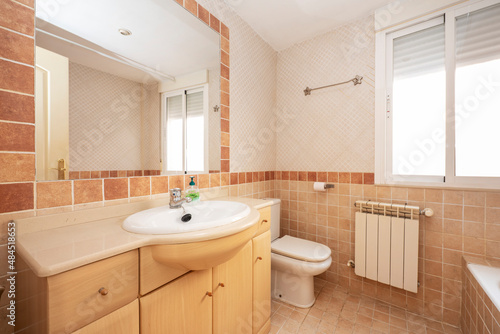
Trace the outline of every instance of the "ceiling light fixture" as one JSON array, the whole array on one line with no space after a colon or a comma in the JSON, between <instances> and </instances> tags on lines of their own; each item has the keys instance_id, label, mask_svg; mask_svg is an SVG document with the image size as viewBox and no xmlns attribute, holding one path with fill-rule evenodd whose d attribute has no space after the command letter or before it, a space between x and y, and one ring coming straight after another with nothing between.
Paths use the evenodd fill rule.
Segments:
<instances>
[{"instance_id":1,"label":"ceiling light fixture","mask_svg":"<svg viewBox=\"0 0 500 334\"><path fill-rule=\"evenodd\" d=\"M130 30L121 28L117 30L119 31L121 35L126 36L128 36L132 34L132 32Z\"/></svg>"}]
</instances>

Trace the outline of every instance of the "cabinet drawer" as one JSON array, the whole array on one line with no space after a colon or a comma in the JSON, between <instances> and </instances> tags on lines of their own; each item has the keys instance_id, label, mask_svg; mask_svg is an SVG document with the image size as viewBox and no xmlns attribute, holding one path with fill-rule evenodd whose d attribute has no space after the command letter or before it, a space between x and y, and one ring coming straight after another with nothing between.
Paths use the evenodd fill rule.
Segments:
<instances>
[{"instance_id":1,"label":"cabinet drawer","mask_svg":"<svg viewBox=\"0 0 500 334\"><path fill-rule=\"evenodd\" d=\"M131 303L115 311L92 323L74 332L73 334L93 334L97 333L116 334L139 334L139 302L137 298Z\"/></svg>"},{"instance_id":2,"label":"cabinet drawer","mask_svg":"<svg viewBox=\"0 0 500 334\"><path fill-rule=\"evenodd\" d=\"M258 230L256 234L256 236L261 234L269 230L271 225L271 208L270 206L265 208L259 209L260 217L258 224Z\"/></svg>"},{"instance_id":3,"label":"cabinet drawer","mask_svg":"<svg viewBox=\"0 0 500 334\"><path fill-rule=\"evenodd\" d=\"M138 252L135 250L80 267L67 272L52 276L47 278L48 294L48 323L49 333L70 333L133 301L138 296Z\"/></svg>"}]
</instances>

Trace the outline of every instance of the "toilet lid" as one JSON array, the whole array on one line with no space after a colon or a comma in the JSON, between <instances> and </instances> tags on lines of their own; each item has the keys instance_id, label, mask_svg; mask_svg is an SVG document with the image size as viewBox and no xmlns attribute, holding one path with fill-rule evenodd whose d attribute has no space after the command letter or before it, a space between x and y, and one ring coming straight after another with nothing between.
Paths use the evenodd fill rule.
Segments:
<instances>
[{"instance_id":1,"label":"toilet lid","mask_svg":"<svg viewBox=\"0 0 500 334\"><path fill-rule=\"evenodd\" d=\"M277 239L271 243L272 252L300 260L311 262L320 262L329 258L331 254L330 248L322 244L286 235L284 237Z\"/></svg>"}]
</instances>

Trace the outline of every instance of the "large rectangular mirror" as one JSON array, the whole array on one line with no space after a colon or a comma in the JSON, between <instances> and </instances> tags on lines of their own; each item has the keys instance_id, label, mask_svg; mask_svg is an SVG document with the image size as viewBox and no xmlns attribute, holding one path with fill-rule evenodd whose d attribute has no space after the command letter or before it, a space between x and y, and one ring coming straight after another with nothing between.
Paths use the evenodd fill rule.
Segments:
<instances>
[{"instance_id":1,"label":"large rectangular mirror","mask_svg":"<svg viewBox=\"0 0 500 334\"><path fill-rule=\"evenodd\" d=\"M49 180L172 174L220 172L220 35L173 0L74 0L61 5L56 9L51 7L48 1L38 0L36 11L36 76L35 85L37 180Z\"/></svg>"}]
</instances>

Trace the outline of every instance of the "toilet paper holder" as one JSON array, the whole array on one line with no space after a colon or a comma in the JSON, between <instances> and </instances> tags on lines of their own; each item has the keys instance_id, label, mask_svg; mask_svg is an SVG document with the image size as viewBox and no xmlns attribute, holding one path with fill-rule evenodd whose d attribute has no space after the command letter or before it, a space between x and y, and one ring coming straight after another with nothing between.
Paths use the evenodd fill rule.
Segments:
<instances>
[{"instance_id":1,"label":"toilet paper holder","mask_svg":"<svg viewBox=\"0 0 500 334\"><path fill-rule=\"evenodd\" d=\"M324 188L325 189L330 189L335 187L335 185L333 184L329 184L325 183Z\"/></svg>"}]
</instances>

